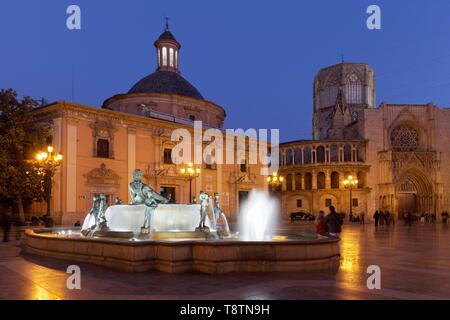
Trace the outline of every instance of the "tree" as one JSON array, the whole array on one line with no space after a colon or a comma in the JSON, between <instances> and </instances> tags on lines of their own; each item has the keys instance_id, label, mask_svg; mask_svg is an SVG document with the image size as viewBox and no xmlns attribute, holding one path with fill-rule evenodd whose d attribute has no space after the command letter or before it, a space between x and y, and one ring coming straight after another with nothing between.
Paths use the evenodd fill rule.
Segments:
<instances>
[{"instance_id":1,"label":"tree","mask_svg":"<svg viewBox=\"0 0 450 320\"><path fill-rule=\"evenodd\" d=\"M39 106L39 102L29 97L25 97L18 99L16 91L10 89L6 90L2 89L0 92L0 202L9 206L16 205L18 209L21 222L25 221L24 208L24 204L29 203L34 200L41 201L44 196L42 172L37 168L33 160L33 153L45 145L50 136L50 123L37 120L32 110Z\"/></svg>"}]
</instances>

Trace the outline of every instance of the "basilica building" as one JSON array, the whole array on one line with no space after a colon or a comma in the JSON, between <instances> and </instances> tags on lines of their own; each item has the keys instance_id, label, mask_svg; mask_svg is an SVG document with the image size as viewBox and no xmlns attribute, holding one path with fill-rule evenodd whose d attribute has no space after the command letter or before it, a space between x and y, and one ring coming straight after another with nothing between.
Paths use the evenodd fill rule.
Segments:
<instances>
[{"instance_id":1,"label":"basilica building","mask_svg":"<svg viewBox=\"0 0 450 320\"><path fill-rule=\"evenodd\" d=\"M285 178L281 191L283 212L286 218L293 212L311 212L316 214L321 210L328 212L328 207L333 204L339 212L359 214L363 213L370 218L376 210L387 210L401 218L406 211L417 215L424 213L436 213L438 217L442 212L450 210L450 125L450 109L444 109L431 104L391 104L383 103L376 108L375 101L375 79L373 70L366 64L342 63L320 70L314 80L313 93L313 124L312 140L301 140L286 142L280 145L280 172ZM358 182L350 190L350 186L344 182L351 177Z\"/></svg>"},{"instance_id":2,"label":"basilica building","mask_svg":"<svg viewBox=\"0 0 450 320\"><path fill-rule=\"evenodd\" d=\"M141 169L145 183L166 197L170 194L171 203L191 203L193 197L204 191L211 196L218 191L222 209L230 220L235 220L240 204L247 196L249 191L255 188L262 189L267 188L267 183L259 173L260 166L246 162L235 164L204 164L193 167L200 169L197 176L190 179L181 173L181 165L172 163L172 150L177 143L171 140L173 130L184 128L194 136L194 121L202 121L203 130L210 128L223 129L226 113L223 107L204 98L202 94L181 75L179 62L181 46L167 25L165 29L154 43L156 50L156 71L138 81L128 92L115 95L105 100L101 108L82 105L65 101L59 101L34 110L36 116L43 121L48 121L53 125L52 144L56 150L64 155L64 160L54 178L51 210L55 223L67 225L82 221L92 205L92 197L101 193L106 194L109 205L114 204L117 197L127 204L130 200L129 185L134 169ZM30 210L30 215L45 212L45 203L35 203Z\"/></svg>"}]
</instances>

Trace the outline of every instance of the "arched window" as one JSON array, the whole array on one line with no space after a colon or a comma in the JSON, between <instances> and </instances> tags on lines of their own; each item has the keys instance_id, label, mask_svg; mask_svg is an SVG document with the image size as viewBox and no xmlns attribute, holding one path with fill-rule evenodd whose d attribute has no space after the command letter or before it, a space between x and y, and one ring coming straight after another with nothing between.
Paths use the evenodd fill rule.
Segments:
<instances>
[{"instance_id":1,"label":"arched window","mask_svg":"<svg viewBox=\"0 0 450 320\"><path fill-rule=\"evenodd\" d=\"M292 165L293 154L292 153L292 149L288 149L286 153L286 165L288 166Z\"/></svg>"},{"instance_id":2,"label":"arched window","mask_svg":"<svg viewBox=\"0 0 450 320\"><path fill-rule=\"evenodd\" d=\"M333 73L332 72L326 82L325 88L322 94L322 102L321 100L322 107L325 107L334 106L336 102L337 97L339 90L339 80L337 76Z\"/></svg>"},{"instance_id":3,"label":"arched window","mask_svg":"<svg viewBox=\"0 0 450 320\"><path fill-rule=\"evenodd\" d=\"M351 162L351 145L347 144L344 147L344 162Z\"/></svg>"},{"instance_id":4,"label":"arched window","mask_svg":"<svg viewBox=\"0 0 450 320\"><path fill-rule=\"evenodd\" d=\"M331 188L334 189L338 189L339 187L339 173L337 172L332 172L331 177Z\"/></svg>"},{"instance_id":5,"label":"arched window","mask_svg":"<svg viewBox=\"0 0 450 320\"><path fill-rule=\"evenodd\" d=\"M403 124L398 126L392 130L391 135L391 146L393 150L398 151L413 151L417 149L419 145L419 135L417 130L407 124Z\"/></svg>"},{"instance_id":6,"label":"arched window","mask_svg":"<svg viewBox=\"0 0 450 320\"><path fill-rule=\"evenodd\" d=\"M294 152L294 161L295 165L301 165L302 163L302 156L301 149L297 148L296 148Z\"/></svg>"},{"instance_id":7,"label":"arched window","mask_svg":"<svg viewBox=\"0 0 450 320\"><path fill-rule=\"evenodd\" d=\"M173 48L170 48L169 51L169 59L170 67L174 67L174 52Z\"/></svg>"},{"instance_id":8,"label":"arched window","mask_svg":"<svg viewBox=\"0 0 450 320\"><path fill-rule=\"evenodd\" d=\"M292 174L288 174L286 177L286 190L288 191L292 191L292 184L293 180L292 182L293 178L292 180Z\"/></svg>"},{"instance_id":9,"label":"arched window","mask_svg":"<svg viewBox=\"0 0 450 320\"><path fill-rule=\"evenodd\" d=\"M161 50L159 49L157 50L158 56L158 66L161 66Z\"/></svg>"},{"instance_id":10,"label":"arched window","mask_svg":"<svg viewBox=\"0 0 450 320\"><path fill-rule=\"evenodd\" d=\"M178 68L178 51L175 51L175 67Z\"/></svg>"},{"instance_id":11,"label":"arched window","mask_svg":"<svg viewBox=\"0 0 450 320\"><path fill-rule=\"evenodd\" d=\"M364 162L364 147L361 145L360 144L357 148L357 161L360 162Z\"/></svg>"},{"instance_id":12,"label":"arched window","mask_svg":"<svg viewBox=\"0 0 450 320\"><path fill-rule=\"evenodd\" d=\"M325 173L323 172L319 172L317 175L317 188L320 189L325 189Z\"/></svg>"},{"instance_id":13,"label":"arched window","mask_svg":"<svg viewBox=\"0 0 450 320\"><path fill-rule=\"evenodd\" d=\"M167 66L167 49L168 48L164 47L162 49L162 64L163 66Z\"/></svg>"},{"instance_id":14,"label":"arched window","mask_svg":"<svg viewBox=\"0 0 450 320\"><path fill-rule=\"evenodd\" d=\"M352 104L358 104L362 103L362 86L357 75L355 74L351 74L348 78L345 87L345 94L347 103Z\"/></svg>"},{"instance_id":15,"label":"arched window","mask_svg":"<svg viewBox=\"0 0 450 320\"><path fill-rule=\"evenodd\" d=\"M322 146L320 146L316 148L316 159L318 163L324 163L325 161L325 148Z\"/></svg>"},{"instance_id":16,"label":"arched window","mask_svg":"<svg viewBox=\"0 0 450 320\"><path fill-rule=\"evenodd\" d=\"M304 180L305 186L305 190L312 190L312 177L311 173L306 173L305 176L305 182Z\"/></svg>"},{"instance_id":17,"label":"arched window","mask_svg":"<svg viewBox=\"0 0 450 320\"><path fill-rule=\"evenodd\" d=\"M301 190L301 174L299 173L298 172L295 176L295 189L297 190Z\"/></svg>"},{"instance_id":18,"label":"arched window","mask_svg":"<svg viewBox=\"0 0 450 320\"><path fill-rule=\"evenodd\" d=\"M304 148L304 163L306 164L310 164L311 162L311 147L308 146Z\"/></svg>"},{"instance_id":19,"label":"arched window","mask_svg":"<svg viewBox=\"0 0 450 320\"><path fill-rule=\"evenodd\" d=\"M334 144L330 146L330 161L333 162L339 162L339 149L338 145Z\"/></svg>"}]
</instances>

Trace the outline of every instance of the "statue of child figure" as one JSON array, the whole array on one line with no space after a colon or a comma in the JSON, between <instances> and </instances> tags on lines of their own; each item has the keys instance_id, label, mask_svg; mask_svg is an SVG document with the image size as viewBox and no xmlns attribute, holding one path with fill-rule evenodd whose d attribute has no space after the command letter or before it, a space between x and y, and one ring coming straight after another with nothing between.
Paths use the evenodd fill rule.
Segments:
<instances>
[{"instance_id":1,"label":"statue of child figure","mask_svg":"<svg viewBox=\"0 0 450 320\"><path fill-rule=\"evenodd\" d=\"M220 207L219 204L219 194L220 193L216 192L214 194L214 200L213 213L213 217L212 226L217 232L217 222L219 218L223 212Z\"/></svg>"},{"instance_id":2,"label":"statue of child figure","mask_svg":"<svg viewBox=\"0 0 450 320\"><path fill-rule=\"evenodd\" d=\"M209 228L205 225L206 218L208 211L209 201L210 197L209 196L206 192L202 191L200 191L199 199L200 203L200 222L197 231L205 231L209 232Z\"/></svg>"}]
</instances>

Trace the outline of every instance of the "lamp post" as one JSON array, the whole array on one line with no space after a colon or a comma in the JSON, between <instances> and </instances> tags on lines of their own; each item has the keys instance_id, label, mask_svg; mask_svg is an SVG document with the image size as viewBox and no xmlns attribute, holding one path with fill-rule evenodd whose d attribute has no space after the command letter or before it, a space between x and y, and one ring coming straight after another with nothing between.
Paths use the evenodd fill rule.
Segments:
<instances>
[{"instance_id":1,"label":"lamp post","mask_svg":"<svg viewBox=\"0 0 450 320\"><path fill-rule=\"evenodd\" d=\"M277 172L274 172L272 175L267 177L267 181L270 187L271 185L273 191L274 190L275 192L275 188L279 186L283 183L284 179L284 177L283 176L279 176Z\"/></svg>"},{"instance_id":2,"label":"lamp post","mask_svg":"<svg viewBox=\"0 0 450 320\"><path fill-rule=\"evenodd\" d=\"M189 187L190 203L192 203L192 180L199 176L201 169L198 167L194 167L193 163L188 163L187 165L183 165L181 169L180 168L180 173L189 180Z\"/></svg>"},{"instance_id":3,"label":"lamp post","mask_svg":"<svg viewBox=\"0 0 450 320\"><path fill-rule=\"evenodd\" d=\"M354 177L350 175L348 178L343 181L344 185L344 187L349 189L350 197L349 206L350 204L350 218L352 215L352 206L353 208L352 199L352 191L355 186L357 186L358 182L358 180L354 178Z\"/></svg>"},{"instance_id":4,"label":"lamp post","mask_svg":"<svg viewBox=\"0 0 450 320\"><path fill-rule=\"evenodd\" d=\"M44 188L45 198L47 206L47 211L46 215L50 217L50 207L52 188L52 178L56 170L59 166L63 158L62 154L54 152L54 148L52 146L48 146L46 152L37 152L36 159L38 163L40 171L44 176Z\"/></svg>"}]
</instances>

